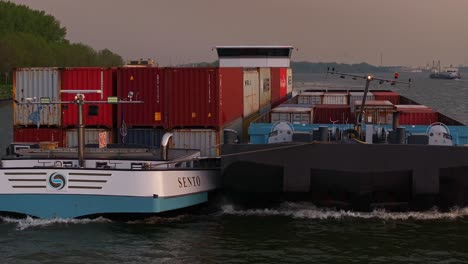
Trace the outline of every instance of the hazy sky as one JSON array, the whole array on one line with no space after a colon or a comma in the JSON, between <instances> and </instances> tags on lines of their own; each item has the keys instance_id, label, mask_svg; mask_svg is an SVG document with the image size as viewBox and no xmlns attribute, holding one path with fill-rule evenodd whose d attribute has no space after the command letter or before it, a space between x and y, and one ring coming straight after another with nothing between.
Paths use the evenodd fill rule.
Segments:
<instances>
[{"instance_id":1,"label":"hazy sky","mask_svg":"<svg viewBox=\"0 0 468 264\"><path fill-rule=\"evenodd\" d=\"M153 58L163 65L216 60L216 53L211 48L217 45L291 45L298 49L292 59L319 62L337 61L343 63L366 62L380 66L382 57L383 65L422 65L440 59L442 65L468 64L468 0L195 0L13 0L12 2L24 4L53 15L67 28L67 38L73 42L82 42L96 49L108 48L120 54L124 59Z\"/></svg>"}]
</instances>

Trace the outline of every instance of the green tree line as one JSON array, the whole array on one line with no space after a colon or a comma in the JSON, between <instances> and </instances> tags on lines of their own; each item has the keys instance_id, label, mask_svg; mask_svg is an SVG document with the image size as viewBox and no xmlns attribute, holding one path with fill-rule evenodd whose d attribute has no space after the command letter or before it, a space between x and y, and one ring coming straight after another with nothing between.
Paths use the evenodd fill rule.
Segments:
<instances>
[{"instance_id":1,"label":"green tree line","mask_svg":"<svg viewBox=\"0 0 468 264\"><path fill-rule=\"evenodd\" d=\"M325 73L329 67L331 71L333 67L337 71L351 73L371 73L392 72L396 67L378 67L371 65L367 63L351 64L344 64L333 62L326 63L320 62L308 62L304 61L298 62L292 61L290 66L292 69L293 73ZM203 62L187 64L177 65L180 67L218 67L219 61L217 60L212 62Z\"/></svg>"},{"instance_id":2,"label":"green tree line","mask_svg":"<svg viewBox=\"0 0 468 264\"><path fill-rule=\"evenodd\" d=\"M11 82L11 73L13 68L18 67L65 67L98 66L107 67L123 65L123 59L118 55L107 49L97 51L87 45L80 43L70 43L66 38L66 28L61 26L59 21L42 11L33 10L26 6L3 1L0 0L0 81L3 76L3 82Z\"/></svg>"},{"instance_id":3,"label":"green tree line","mask_svg":"<svg viewBox=\"0 0 468 264\"><path fill-rule=\"evenodd\" d=\"M372 73L387 72L391 72L395 67L379 67L371 65L367 63L351 64L345 64L333 62L327 63L320 62L320 63L307 62L301 61L303 62L291 62L291 67L294 73L323 73L327 71L327 67L331 70L333 68L337 71L351 73Z\"/></svg>"}]
</instances>

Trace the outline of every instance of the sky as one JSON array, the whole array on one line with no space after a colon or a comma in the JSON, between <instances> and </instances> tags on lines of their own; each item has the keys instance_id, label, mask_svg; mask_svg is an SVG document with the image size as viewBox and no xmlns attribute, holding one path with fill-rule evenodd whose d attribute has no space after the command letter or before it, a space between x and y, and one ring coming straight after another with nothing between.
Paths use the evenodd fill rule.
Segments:
<instances>
[{"instance_id":1,"label":"sky","mask_svg":"<svg viewBox=\"0 0 468 264\"><path fill-rule=\"evenodd\" d=\"M54 15L67 30L67 39L73 42L81 42L99 50L107 48L121 55L124 59L153 58L162 66L217 60L214 46L229 45L290 45L295 48L292 59L298 61L351 63L365 62L378 66L404 65L421 66L440 60L442 66L468 64L468 0L195 0L9 0Z\"/></svg>"}]
</instances>

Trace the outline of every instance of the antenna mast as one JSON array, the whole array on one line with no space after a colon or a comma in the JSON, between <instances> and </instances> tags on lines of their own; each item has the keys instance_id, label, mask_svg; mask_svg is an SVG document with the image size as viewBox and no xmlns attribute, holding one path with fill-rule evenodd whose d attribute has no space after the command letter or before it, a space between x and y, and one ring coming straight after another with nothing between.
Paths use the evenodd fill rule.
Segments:
<instances>
[{"instance_id":1,"label":"antenna mast","mask_svg":"<svg viewBox=\"0 0 468 264\"><path fill-rule=\"evenodd\" d=\"M345 78L345 76L348 76L353 78L354 79L358 78L367 80L366 81L363 97L359 111L356 120L356 131L357 129L359 133L363 117L364 108L370 84L371 81L378 80L380 84L384 83L385 82L392 84L390 85L401 84L407 84L409 88L411 85L411 79L408 80L408 82L403 82L394 80L379 78L374 77L374 76L369 74L367 75L359 75L344 73L336 71L335 72L335 68L330 69L328 66L327 73L328 74L335 74L340 75L341 78ZM396 72L394 77L396 80L399 76L400 75Z\"/></svg>"}]
</instances>

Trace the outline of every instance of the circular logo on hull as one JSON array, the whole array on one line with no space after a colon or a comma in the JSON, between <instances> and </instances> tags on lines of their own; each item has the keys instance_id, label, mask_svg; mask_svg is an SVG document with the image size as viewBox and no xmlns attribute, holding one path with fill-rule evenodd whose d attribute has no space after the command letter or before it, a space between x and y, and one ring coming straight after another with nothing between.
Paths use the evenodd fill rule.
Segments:
<instances>
[{"instance_id":1,"label":"circular logo on hull","mask_svg":"<svg viewBox=\"0 0 468 264\"><path fill-rule=\"evenodd\" d=\"M62 190L66 185L66 177L62 174L59 172L55 172L50 175L48 179L48 185L51 189L58 190Z\"/></svg>"}]
</instances>

